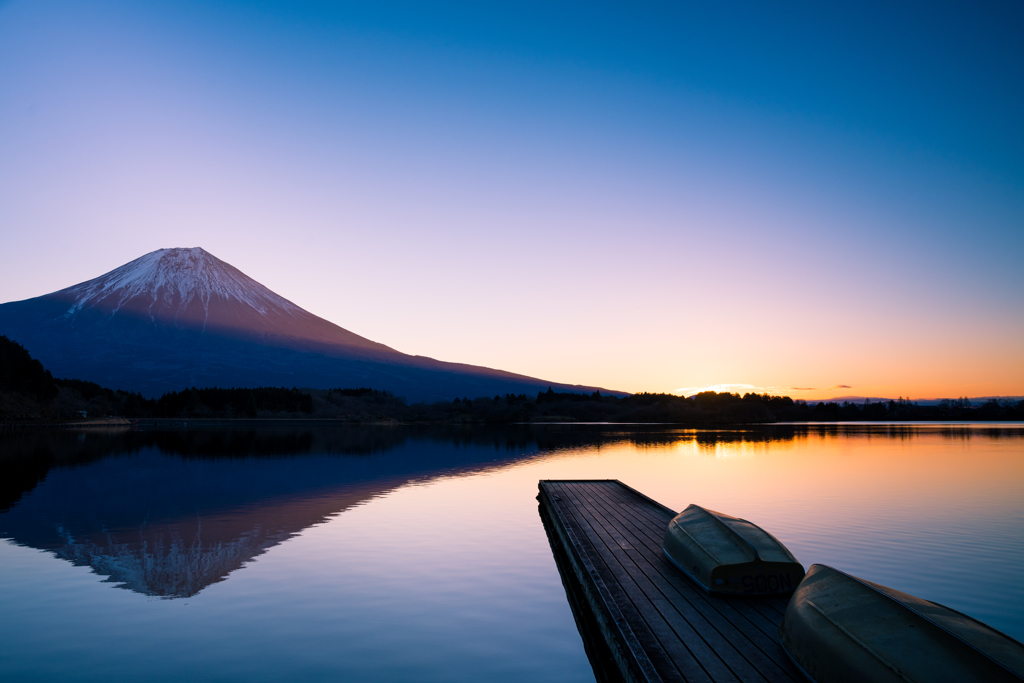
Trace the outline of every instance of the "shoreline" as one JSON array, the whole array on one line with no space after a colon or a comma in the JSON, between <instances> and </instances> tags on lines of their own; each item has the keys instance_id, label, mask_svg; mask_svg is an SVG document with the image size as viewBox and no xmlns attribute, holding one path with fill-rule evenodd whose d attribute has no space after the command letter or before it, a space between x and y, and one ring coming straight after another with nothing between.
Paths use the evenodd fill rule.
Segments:
<instances>
[{"instance_id":1,"label":"shoreline","mask_svg":"<svg viewBox=\"0 0 1024 683\"><path fill-rule=\"evenodd\" d=\"M157 428L272 426L320 427L325 426L369 427L486 427L589 426L628 427L664 427L686 429L729 429L785 427L948 426L1024 427L1024 420L946 420L813 421L757 422L675 422L607 421L543 420L520 422L449 421L401 421L393 419L364 421L329 418L299 418L277 417L251 418L140 418L108 417L81 421L0 422L0 432L27 429L108 429L113 428L134 429L142 427Z\"/></svg>"}]
</instances>

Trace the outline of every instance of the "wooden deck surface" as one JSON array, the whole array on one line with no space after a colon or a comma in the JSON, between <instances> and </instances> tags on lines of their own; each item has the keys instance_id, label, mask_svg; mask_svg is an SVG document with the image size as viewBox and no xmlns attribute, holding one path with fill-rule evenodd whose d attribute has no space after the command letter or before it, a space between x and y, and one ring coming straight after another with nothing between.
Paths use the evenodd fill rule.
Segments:
<instances>
[{"instance_id":1,"label":"wooden deck surface","mask_svg":"<svg viewBox=\"0 0 1024 683\"><path fill-rule=\"evenodd\" d=\"M666 560L661 549L663 534L676 513L616 480L544 481L539 483L541 512L566 590L598 679L610 681L717 681L801 682L805 680L783 652L777 631L787 603L781 598L718 597L707 594Z\"/></svg>"}]
</instances>

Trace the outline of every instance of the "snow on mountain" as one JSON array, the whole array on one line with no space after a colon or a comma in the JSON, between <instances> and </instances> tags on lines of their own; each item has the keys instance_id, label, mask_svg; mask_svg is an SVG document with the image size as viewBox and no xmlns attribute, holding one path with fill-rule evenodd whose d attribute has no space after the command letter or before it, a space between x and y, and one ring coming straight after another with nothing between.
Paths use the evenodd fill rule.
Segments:
<instances>
[{"instance_id":1,"label":"snow on mountain","mask_svg":"<svg viewBox=\"0 0 1024 683\"><path fill-rule=\"evenodd\" d=\"M34 299L0 304L0 333L20 343L56 376L89 380L107 387L138 391L150 397L192 386L292 386L317 388L366 387L387 390L416 401L537 392L548 388L592 392L595 388L566 385L484 367L445 362L401 352L348 331L297 306L199 247L156 250L94 279Z\"/></svg>"},{"instance_id":2,"label":"snow on mountain","mask_svg":"<svg viewBox=\"0 0 1024 683\"><path fill-rule=\"evenodd\" d=\"M82 324L81 316L88 313L90 318L118 319L121 324L131 321L144 321L159 327L224 332L250 338L274 339L292 346L343 347L375 355L397 353L392 349L359 336L312 314L277 294L232 266L199 247L162 249L149 253L99 277L47 295L49 299L66 301L67 307L64 318L74 324Z\"/></svg>"},{"instance_id":3,"label":"snow on mountain","mask_svg":"<svg viewBox=\"0 0 1024 683\"><path fill-rule=\"evenodd\" d=\"M245 304L261 315L305 313L301 308L273 292L235 268L199 247L162 249L149 253L97 278L60 291L55 294L73 297L74 303L67 316L73 316L85 307L104 304L114 304L114 312L134 300L141 299L148 303L148 310L167 308L187 309L194 302L203 306L207 320L211 302L218 298Z\"/></svg>"}]
</instances>

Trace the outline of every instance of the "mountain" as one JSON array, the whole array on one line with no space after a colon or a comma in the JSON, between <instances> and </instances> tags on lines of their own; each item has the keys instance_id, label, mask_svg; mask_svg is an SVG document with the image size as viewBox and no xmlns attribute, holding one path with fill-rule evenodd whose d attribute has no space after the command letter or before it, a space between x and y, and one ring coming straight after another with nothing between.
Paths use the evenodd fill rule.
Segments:
<instances>
[{"instance_id":1,"label":"mountain","mask_svg":"<svg viewBox=\"0 0 1024 683\"><path fill-rule=\"evenodd\" d=\"M596 388L561 384L498 370L409 355L352 333L297 306L201 248L158 249L95 279L40 297L0 305L0 333L20 343L56 377L88 380L112 388L138 392L150 397L189 387L295 386L312 388L367 387L389 391L412 400L442 400L510 393L531 393L551 387L565 391L592 391Z\"/></svg>"}]
</instances>

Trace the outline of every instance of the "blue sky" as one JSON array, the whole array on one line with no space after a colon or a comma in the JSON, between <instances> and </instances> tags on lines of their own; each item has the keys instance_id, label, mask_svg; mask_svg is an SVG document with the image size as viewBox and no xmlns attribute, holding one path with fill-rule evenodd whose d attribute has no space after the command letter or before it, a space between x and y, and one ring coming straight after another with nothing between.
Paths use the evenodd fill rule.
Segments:
<instances>
[{"instance_id":1,"label":"blue sky","mask_svg":"<svg viewBox=\"0 0 1024 683\"><path fill-rule=\"evenodd\" d=\"M1024 393L1024 43L1024 8L1018 4L715 4L338 3L16 2L0 3L0 260L0 301L31 297L88 279L158 247L202 246L312 312L402 351L497 367L555 380L651 391L733 383L782 390L850 385L843 393L920 396Z\"/></svg>"}]
</instances>

